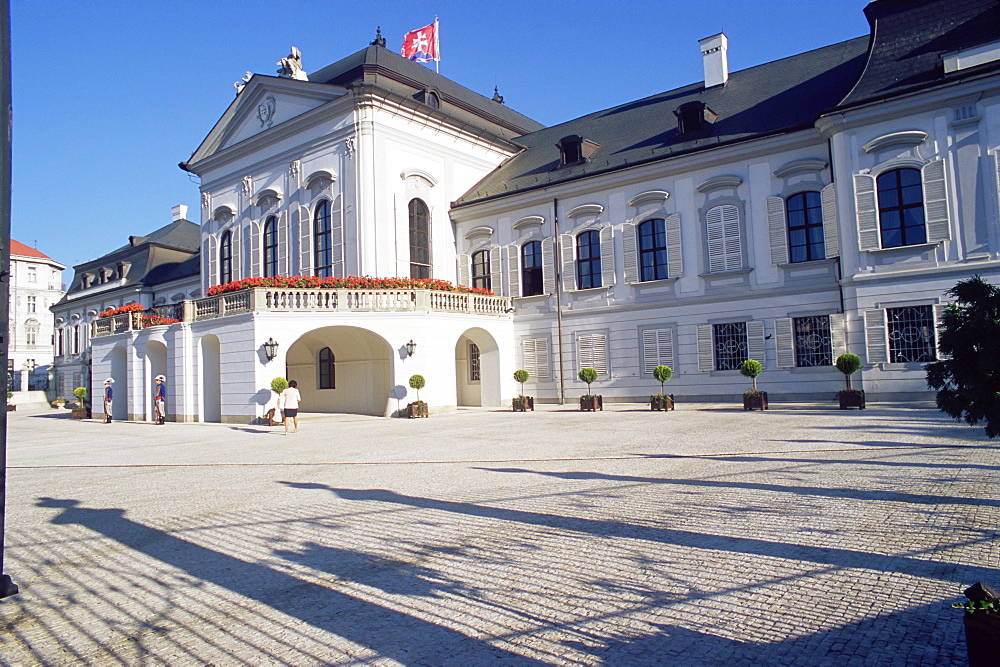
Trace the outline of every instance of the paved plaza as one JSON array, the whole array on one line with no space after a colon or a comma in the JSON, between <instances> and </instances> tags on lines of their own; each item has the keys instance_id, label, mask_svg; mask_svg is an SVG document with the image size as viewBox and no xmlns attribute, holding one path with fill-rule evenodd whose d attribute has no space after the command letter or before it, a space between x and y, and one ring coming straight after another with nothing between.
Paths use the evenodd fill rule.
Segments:
<instances>
[{"instance_id":1,"label":"paved plaza","mask_svg":"<svg viewBox=\"0 0 1000 667\"><path fill-rule=\"evenodd\" d=\"M0 662L6 665L527 665L965 665L962 612L948 608L976 580L1000 585L1000 444L934 410L883 406L844 413L831 406L780 406L764 414L722 405L679 405L676 413L651 413L641 405L617 405L593 414L553 405L525 414L476 409L416 420L304 414L300 433L284 437L281 427L72 421L66 411L10 414L6 569L22 592L0 602Z\"/></svg>"}]
</instances>

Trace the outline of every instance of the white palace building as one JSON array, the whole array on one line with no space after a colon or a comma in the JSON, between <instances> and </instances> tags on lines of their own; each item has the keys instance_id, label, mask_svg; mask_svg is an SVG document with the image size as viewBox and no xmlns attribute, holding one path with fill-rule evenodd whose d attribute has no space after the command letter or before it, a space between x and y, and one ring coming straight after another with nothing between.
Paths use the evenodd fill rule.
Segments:
<instances>
[{"instance_id":1,"label":"white palace building","mask_svg":"<svg viewBox=\"0 0 1000 667\"><path fill-rule=\"evenodd\" d=\"M587 389L576 377L581 366L599 371L593 390L609 401L645 401L660 389L650 372L660 363L675 369L668 389L681 401L736 400L748 384L735 368L748 357L765 364L759 383L773 401L830 401L845 381L831 364L841 352L857 352L866 364L855 380L871 401L929 399L923 366L936 358L936 319L954 283L973 274L1000 281L1000 5L994 0L874 0L865 9L871 33L737 72L727 72L727 39L722 33L701 41L705 80L547 128L400 55L378 38L371 46L308 75L292 66L278 76L252 75L183 168L201 178L200 285L179 290L171 303L139 302L147 313L91 317L91 377L95 393L107 376L115 377L118 417L150 419L153 377L167 375L169 413L173 420L248 423L274 405L269 382L278 375L299 381L304 411L394 415L416 397L407 378L421 373L428 383L419 395L436 412L463 406L507 406L520 389L511 374L522 367L531 373L524 392L543 402L573 401ZM489 290L493 295L411 287L253 287L216 294L211 287L258 276L431 278ZM123 295L100 308L124 305Z\"/></svg>"}]
</instances>

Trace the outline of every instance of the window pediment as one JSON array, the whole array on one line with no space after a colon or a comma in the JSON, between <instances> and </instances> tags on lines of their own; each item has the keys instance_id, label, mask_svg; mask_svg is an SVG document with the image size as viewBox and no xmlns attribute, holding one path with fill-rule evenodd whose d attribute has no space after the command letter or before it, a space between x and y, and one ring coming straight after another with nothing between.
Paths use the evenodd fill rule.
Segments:
<instances>
[{"instance_id":1,"label":"window pediment","mask_svg":"<svg viewBox=\"0 0 1000 667\"><path fill-rule=\"evenodd\" d=\"M519 231L536 227L540 227L544 224L545 220L544 216L534 215L523 217L513 223L512 228Z\"/></svg>"},{"instance_id":2,"label":"window pediment","mask_svg":"<svg viewBox=\"0 0 1000 667\"><path fill-rule=\"evenodd\" d=\"M313 198L318 196L331 187L336 181L336 174L328 170L317 170L312 173L305 179L305 188L310 191Z\"/></svg>"},{"instance_id":3,"label":"window pediment","mask_svg":"<svg viewBox=\"0 0 1000 667\"><path fill-rule=\"evenodd\" d=\"M474 240L490 238L494 233L493 227L485 226L478 226L468 231L464 236L465 240Z\"/></svg>"},{"instance_id":4,"label":"window pediment","mask_svg":"<svg viewBox=\"0 0 1000 667\"><path fill-rule=\"evenodd\" d=\"M230 206L224 205L216 208L213 212L212 219L216 221L220 227L229 224L235 217L235 212Z\"/></svg>"},{"instance_id":5,"label":"window pediment","mask_svg":"<svg viewBox=\"0 0 1000 667\"><path fill-rule=\"evenodd\" d=\"M276 209L281 199L281 195L275 190L270 188L261 191L255 198L254 203L260 210L262 214Z\"/></svg>"},{"instance_id":6,"label":"window pediment","mask_svg":"<svg viewBox=\"0 0 1000 667\"><path fill-rule=\"evenodd\" d=\"M418 179L424 182L429 187L437 186L438 182L432 175L425 171L418 169L406 169L400 173L401 180L405 181L409 179Z\"/></svg>"},{"instance_id":7,"label":"window pediment","mask_svg":"<svg viewBox=\"0 0 1000 667\"><path fill-rule=\"evenodd\" d=\"M815 158L807 158L789 162L775 170L773 173L777 178L786 178L790 176L801 174L818 172L823 170L827 167L827 163L823 160Z\"/></svg>"},{"instance_id":8,"label":"window pediment","mask_svg":"<svg viewBox=\"0 0 1000 667\"><path fill-rule=\"evenodd\" d=\"M716 190L727 188L734 189L738 187L743 181L741 177L734 175L724 175L708 179L696 187L699 192L704 194Z\"/></svg>"},{"instance_id":9,"label":"window pediment","mask_svg":"<svg viewBox=\"0 0 1000 667\"><path fill-rule=\"evenodd\" d=\"M584 217L597 217L603 212L604 208L602 205L594 203L577 206L567 212L567 218L574 219Z\"/></svg>"},{"instance_id":10,"label":"window pediment","mask_svg":"<svg viewBox=\"0 0 1000 667\"><path fill-rule=\"evenodd\" d=\"M894 146L912 147L925 142L928 137L928 133L917 130L912 130L890 133L874 139L863 146L865 152L870 153Z\"/></svg>"},{"instance_id":11,"label":"window pediment","mask_svg":"<svg viewBox=\"0 0 1000 667\"><path fill-rule=\"evenodd\" d=\"M667 201L670 195L667 191L661 190L651 190L636 195L628 201L628 205L635 208L647 204L661 204Z\"/></svg>"}]
</instances>

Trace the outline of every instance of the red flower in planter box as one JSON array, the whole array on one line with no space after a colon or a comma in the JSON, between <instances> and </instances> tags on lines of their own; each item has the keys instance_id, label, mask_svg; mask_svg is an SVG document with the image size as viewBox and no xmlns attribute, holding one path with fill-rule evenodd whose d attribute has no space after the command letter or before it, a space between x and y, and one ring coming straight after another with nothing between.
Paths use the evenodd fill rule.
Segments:
<instances>
[{"instance_id":1,"label":"red flower in planter box","mask_svg":"<svg viewBox=\"0 0 1000 667\"><path fill-rule=\"evenodd\" d=\"M472 288L437 279L418 279L395 277L352 276L344 277L325 277L297 275L289 277L281 276L269 278L253 277L211 287L206 296L214 296L244 289L259 287L270 287L300 289L424 289L486 295L493 295L492 291L481 288Z\"/></svg>"}]
</instances>

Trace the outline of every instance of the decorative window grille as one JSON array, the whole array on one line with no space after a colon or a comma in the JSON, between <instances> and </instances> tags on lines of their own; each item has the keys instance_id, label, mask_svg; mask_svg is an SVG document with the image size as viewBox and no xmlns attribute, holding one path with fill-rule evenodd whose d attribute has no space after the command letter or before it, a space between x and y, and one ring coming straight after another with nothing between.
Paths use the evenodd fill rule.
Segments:
<instances>
[{"instance_id":1,"label":"decorative window grille","mask_svg":"<svg viewBox=\"0 0 1000 667\"><path fill-rule=\"evenodd\" d=\"M927 362L936 361L936 340L933 307L928 305L886 309L889 355L890 363Z\"/></svg>"},{"instance_id":2,"label":"decorative window grille","mask_svg":"<svg viewBox=\"0 0 1000 667\"><path fill-rule=\"evenodd\" d=\"M577 258L576 262L577 276L577 289L583 289L602 287L601 251L600 233L592 230L579 234L576 240Z\"/></svg>"},{"instance_id":3,"label":"decorative window grille","mask_svg":"<svg viewBox=\"0 0 1000 667\"><path fill-rule=\"evenodd\" d=\"M479 347L474 343L469 343L469 359L470 381L481 381L480 351Z\"/></svg>"},{"instance_id":4,"label":"decorative window grille","mask_svg":"<svg viewBox=\"0 0 1000 667\"><path fill-rule=\"evenodd\" d=\"M748 358L748 346L747 327L745 322L712 325L715 370L735 370L739 368L740 364Z\"/></svg>"},{"instance_id":5,"label":"decorative window grille","mask_svg":"<svg viewBox=\"0 0 1000 667\"><path fill-rule=\"evenodd\" d=\"M829 316L815 316L809 317L794 318L793 322L795 347L795 366L800 367L828 366L833 363L831 329Z\"/></svg>"},{"instance_id":6,"label":"decorative window grille","mask_svg":"<svg viewBox=\"0 0 1000 667\"><path fill-rule=\"evenodd\" d=\"M490 252L487 250L482 250L472 254L472 287L492 290Z\"/></svg>"}]
</instances>

